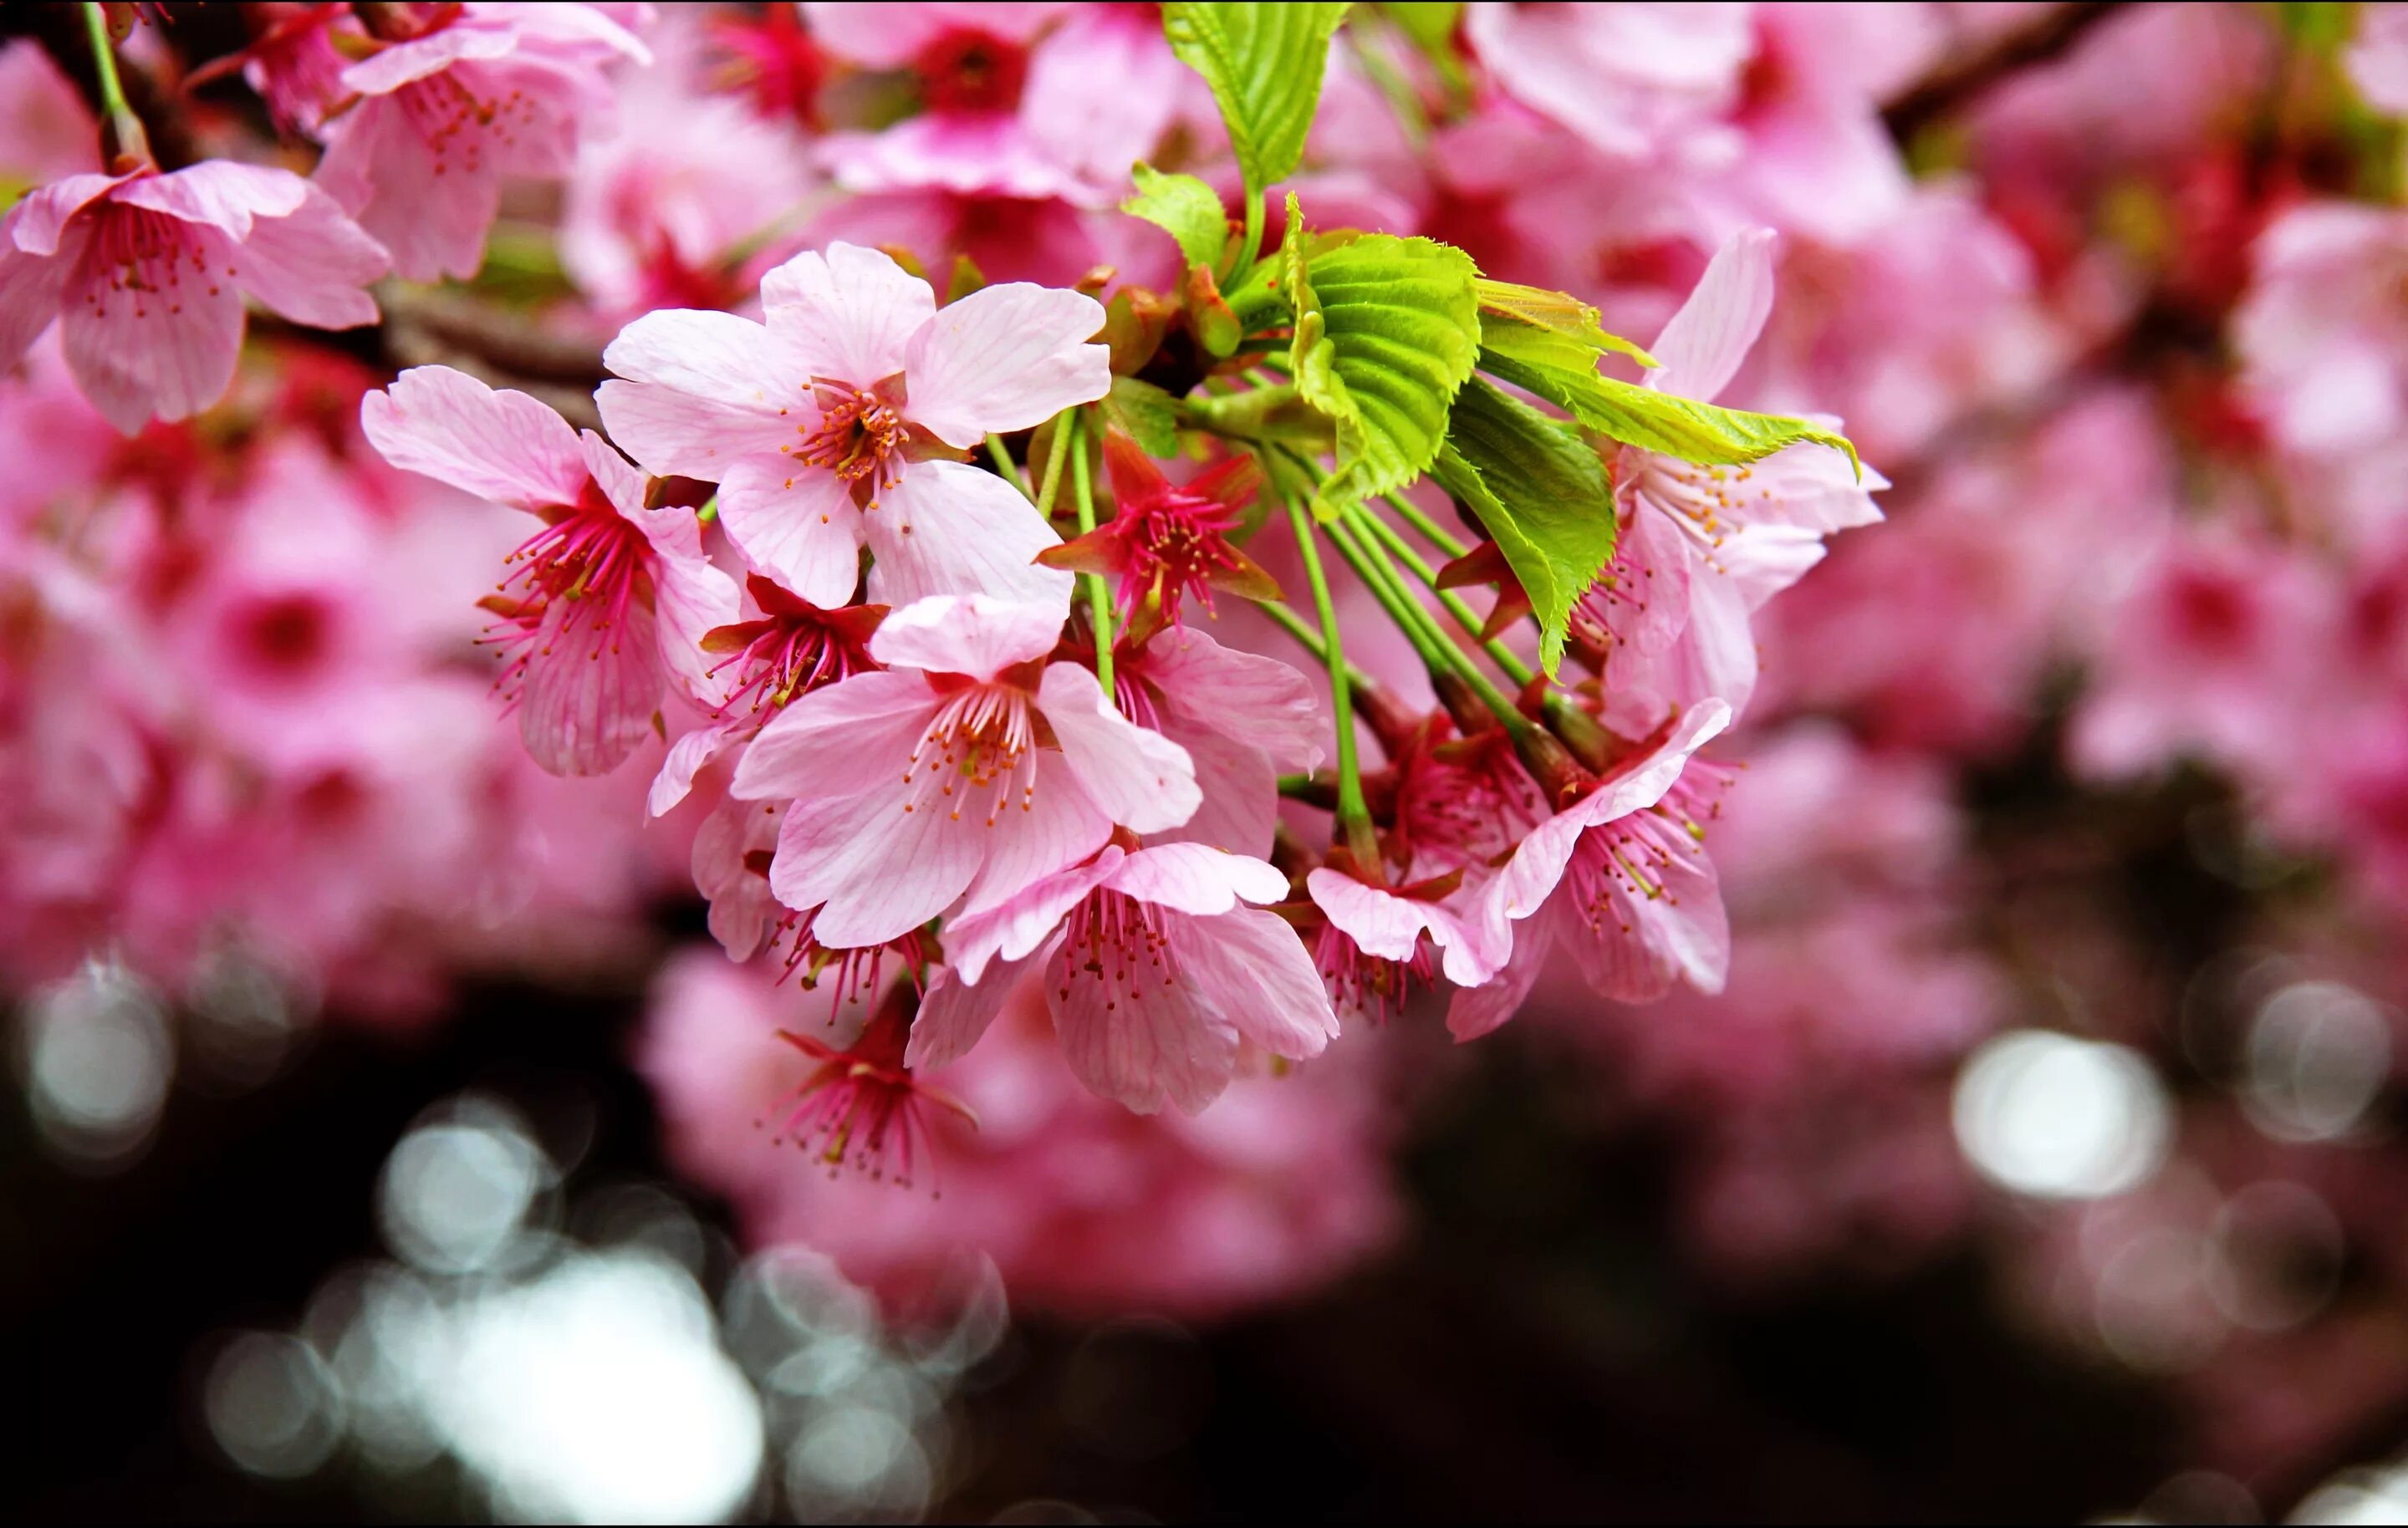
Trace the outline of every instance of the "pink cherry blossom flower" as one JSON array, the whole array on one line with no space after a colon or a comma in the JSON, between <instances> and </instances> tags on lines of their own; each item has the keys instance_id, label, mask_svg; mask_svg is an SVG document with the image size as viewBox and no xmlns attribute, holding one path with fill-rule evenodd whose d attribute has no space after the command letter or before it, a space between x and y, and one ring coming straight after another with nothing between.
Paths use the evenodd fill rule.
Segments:
<instances>
[{"instance_id":1,"label":"pink cherry blossom flower","mask_svg":"<svg viewBox=\"0 0 2408 1528\"><path fill-rule=\"evenodd\" d=\"M55 317L60 319L65 357L78 386L112 425L131 436L151 418L180 420L216 402L232 379L244 328L244 293L294 322L337 329L376 322L379 309L363 287L387 269L386 254L327 195L288 170L211 160L165 175L146 167L124 175L76 174L30 193L0 221L0 364L13 364Z\"/></svg>"},{"instance_id":2,"label":"pink cherry blossom flower","mask_svg":"<svg viewBox=\"0 0 2408 1528\"><path fill-rule=\"evenodd\" d=\"M1585 618L1619 637L1633 656L1653 655L1656 684L1665 699L1678 704L1713 696L1743 709L1756 683L1757 661L1749 613L1820 560L1822 536L1882 519L1870 494L1889 486L1878 473L1863 468L1861 480L1843 452L1804 442L1746 467L1701 466L1627 446L1615 461L1616 496L1630 547L1617 558L1612 593L1584 600ZM1772 232L1759 229L1735 236L1719 250L1690 297L1656 341L1653 353L1663 364L1646 379L1651 389L1712 403L1731 381L1772 308ZM1656 571L1670 559L1667 526L1684 542L1685 576ZM1663 636L1681 581L1687 588L1687 608L1676 639Z\"/></svg>"},{"instance_id":3,"label":"pink cherry blossom flower","mask_svg":"<svg viewBox=\"0 0 2408 1528\"><path fill-rule=\"evenodd\" d=\"M2363 450L2397 436L2408 416L2408 315L2398 296L2408 277L2408 211L2337 201L2299 207L2266 229L2252 251L2254 285L2233 320L2233 335L2244 359L2243 384L2281 444L2307 457L2330 457Z\"/></svg>"},{"instance_id":4,"label":"pink cherry blossom flower","mask_svg":"<svg viewBox=\"0 0 2408 1528\"><path fill-rule=\"evenodd\" d=\"M769 879L786 907L813 912L811 938L831 950L877 945L906 935L962 900L964 916L991 910L1104 845L1116 824L1149 833L1185 823L1200 801L1192 763L1179 745L1130 722L1107 702L1093 672L1074 663L1051 662L1068 601L1039 607L973 595L932 597L889 614L868 650L889 671L859 675L793 702L751 742L730 791L739 800L789 800Z\"/></svg>"},{"instance_id":5,"label":"pink cherry blossom flower","mask_svg":"<svg viewBox=\"0 0 2408 1528\"><path fill-rule=\"evenodd\" d=\"M1117 507L1112 521L1038 557L1042 565L1117 577L1117 596L1125 616L1133 616L1151 601L1157 619L1180 624L1184 598L1191 593L1211 612L1211 590L1216 587L1254 599L1282 598L1278 584L1227 538L1258 492L1260 470L1253 456L1236 455L1182 485L1174 485L1134 441L1115 430L1105 437L1104 460Z\"/></svg>"},{"instance_id":6,"label":"pink cherry blossom flower","mask_svg":"<svg viewBox=\"0 0 2408 1528\"><path fill-rule=\"evenodd\" d=\"M1197 844L1128 850L1112 843L1086 862L1034 882L1010 900L949 926L946 945L954 969L933 989L912 1034L910 1055L914 1066L936 1069L969 1051L1001 1008L1020 973L1038 964L1065 1060L1089 1090L1140 1113L1157 1112L1166 1101L1192 1116L1218 1097L1236 1071L1241 1039L1279 1057L1301 1061L1319 1055L1340 1029L1318 975L1293 929L1277 915L1243 906L1277 901L1287 893L1287 878L1266 863Z\"/></svg>"},{"instance_id":7,"label":"pink cherry blossom flower","mask_svg":"<svg viewBox=\"0 0 2408 1528\"><path fill-rule=\"evenodd\" d=\"M807 5L815 37L833 53L871 70L910 69L916 77L924 110L879 133L833 133L820 144L818 161L845 189L861 193L929 191L1104 206L1119 196L1131 163L1149 157L1178 109L1183 72L1145 7L1118 5L947 4L895 7L854 4Z\"/></svg>"},{"instance_id":8,"label":"pink cherry blossom flower","mask_svg":"<svg viewBox=\"0 0 2408 1528\"><path fill-rule=\"evenodd\" d=\"M780 1038L818 1064L783 1103L782 1139L810 1150L835 1175L848 1163L868 1177L910 1188L917 1166L929 1153L929 1109L944 1108L975 1126L977 1115L963 1102L917 1079L904 1059L917 1000L910 987L900 984L890 991L852 1042L840 1048L806 1034L781 1029Z\"/></svg>"},{"instance_id":9,"label":"pink cherry blossom flower","mask_svg":"<svg viewBox=\"0 0 2408 1528\"><path fill-rule=\"evenodd\" d=\"M1725 4L1589 6L1545 4L1480 6L1467 11L1466 36L1506 93L1558 122L1603 153L1627 160L1705 153L1726 162L1737 146L1714 120L1735 101L1754 45L1747 7Z\"/></svg>"},{"instance_id":10,"label":"pink cherry blossom flower","mask_svg":"<svg viewBox=\"0 0 2408 1528\"><path fill-rule=\"evenodd\" d=\"M482 264L485 238L497 216L501 180L507 175L556 179L569 174L584 127L612 106L607 66L623 60L650 63L646 46L596 7L581 4L527 5L468 4L440 8L432 29L387 44L338 74L340 89L352 98L347 108L326 112L322 133L328 146L316 179L390 250L395 272L413 280L472 277Z\"/></svg>"},{"instance_id":11,"label":"pink cherry blossom flower","mask_svg":"<svg viewBox=\"0 0 2408 1528\"><path fill-rule=\"evenodd\" d=\"M652 471L719 482L721 521L748 559L796 594L825 609L852 603L865 543L875 556L867 589L875 602L899 606L929 595L982 593L1014 600L1067 602L1072 577L1031 563L1058 538L1023 494L994 474L954 458L993 432L1027 429L1110 390L1108 349L1087 342L1103 324L1103 308L1084 294L1019 284L990 287L938 310L930 288L882 253L840 244L791 259L763 278L764 323L723 313L680 310L648 314L623 330L604 356L620 378L604 382L597 398L612 435Z\"/></svg>"},{"instance_id":12,"label":"pink cherry blossom flower","mask_svg":"<svg viewBox=\"0 0 2408 1528\"><path fill-rule=\"evenodd\" d=\"M596 774L615 768L652 730L666 680L699 698L711 693L702 636L738 614L734 582L706 561L694 511L680 507L646 507L644 478L591 431L580 436L552 410L523 393L498 391L450 367L413 368L363 402L362 421L370 441L391 463L538 517L544 525L510 555L513 570L486 604L499 618L502 686L519 710L523 738L538 763L558 774Z\"/></svg>"},{"instance_id":13,"label":"pink cherry blossom flower","mask_svg":"<svg viewBox=\"0 0 2408 1528\"><path fill-rule=\"evenodd\" d=\"M1697 815L1708 803L1711 771L1686 780L1692 753L1729 724L1730 707L1711 699L1691 707L1582 798L1530 831L1483 889L1479 906L1480 957L1499 973L1490 982L1457 992L1449 1014L1449 1030L1461 1041L1487 1033L1510 1019L1536 980L1549 949L1559 942L1573 950L1592 988L1619 1001L1652 1002L1682 977L1706 992L1721 990L1729 956L1728 931L1711 863L1703 855Z\"/></svg>"}]
</instances>

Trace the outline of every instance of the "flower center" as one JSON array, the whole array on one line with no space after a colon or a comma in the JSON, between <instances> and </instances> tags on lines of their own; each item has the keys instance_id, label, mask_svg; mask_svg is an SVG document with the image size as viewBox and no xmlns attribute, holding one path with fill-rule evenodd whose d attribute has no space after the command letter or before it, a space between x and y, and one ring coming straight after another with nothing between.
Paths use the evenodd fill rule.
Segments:
<instances>
[{"instance_id":1,"label":"flower center","mask_svg":"<svg viewBox=\"0 0 2408 1528\"><path fill-rule=\"evenodd\" d=\"M958 692L945 702L910 754L903 778L910 790L904 811L943 811L953 821L961 821L965 807L983 811L983 824L993 828L1017 797L1020 810L1033 810L1038 738L1026 693L1013 685L979 682Z\"/></svg>"},{"instance_id":2,"label":"flower center","mask_svg":"<svg viewBox=\"0 0 2408 1528\"><path fill-rule=\"evenodd\" d=\"M1141 1001L1148 988L1175 986L1181 971L1161 908L1119 893L1098 890L1082 900L1066 919L1064 1001L1068 1001L1077 982L1093 979L1103 986L1107 1012L1115 1009L1124 996L1133 1003Z\"/></svg>"},{"instance_id":3,"label":"flower center","mask_svg":"<svg viewBox=\"0 0 2408 1528\"><path fill-rule=\"evenodd\" d=\"M1027 72L1025 49L974 28L945 31L923 48L912 64L920 78L925 104L930 110L949 114L1006 113L1017 108Z\"/></svg>"},{"instance_id":4,"label":"flower center","mask_svg":"<svg viewBox=\"0 0 2408 1528\"><path fill-rule=\"evenodd\" d=\"M1348 934L1332 923L1325 922L1314 943L1314 961L1337 1005L1384 1024L1399 1013L1415 987L1426 989L1434 983L1436 973L1427 938L1417 939L1412 957L1402 963L1368 955Z\"/></svg>"},{"instance_id":5,"label":"flower center","mask_svg":"<svg viewBox=\"0 0 2408 1528\"><path fill-rule=\"evenodd\" d=\"M107 317L111 302L132 300L136 319L149 318L151 304L164 304L170 314L181 312L187 276L210 297L220 293L219 280L209 272L206 250L190 223L150 208L106 202L98 210L92 242L84 258L93 277L105 278L108 293L89 292L85 300L94 306L94 317Z\"/></svg>"},{"instance_id":6,"label":"flower center","mask_svg":"<svg viewBox=\"0 0 2408 1528\"><path fill-rule=\"evenodd\" d=\"M621 516L589 480L579 507L562 507L555 517L506 557L507 575L482 605L501 618L484 639L507 658L500 682L510 689L533 657L549 656L566 642L571 651L597 660L607 645L614 653L632 607L649 605L649 545L638 529Z\"/></svg>"},{"instance_id":7,"label":"flower center","mask_svg":"<svg viewBox=\"0 0 2408 1528\"><path fill-rule=\"evenodd\" d=\"M813 389L821 410L817 421L803 430L804 438L795 459L807 465L825 468L849 484L865 484L872 494L892 484L900 470L899 454L909 428L896 408L871 390L817 382Z\"/></svg>"},{"instance_id":8,"label":"flower center","mask_svg":"<svg viewBox=\"0 0 2408 1528\"><path fill-rule=\"evenodd\" d=\"M433 153L432 175L443 177L455 165L464 173L473 176L486 168L485 148L490 139L506 147L515 143L520 130L534 125L537 107L523 90L515 88L494 99L481 98L460 76L461 71L453 67L406 84L393 93L404 115Z\"/></svg>"}]
</instances>

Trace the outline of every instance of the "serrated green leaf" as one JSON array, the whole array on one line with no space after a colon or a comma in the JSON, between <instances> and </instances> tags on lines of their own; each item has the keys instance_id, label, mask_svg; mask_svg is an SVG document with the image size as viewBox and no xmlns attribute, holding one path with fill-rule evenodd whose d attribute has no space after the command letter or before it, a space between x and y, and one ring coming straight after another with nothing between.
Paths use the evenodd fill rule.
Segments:
<instances>
[{"instance_id":1,"label":"serrated green leaf","mask_svg":"<svg viewBox=\"0 0 2408 1528\"><path fill-rule=\"evenodd\" d=\"M1541 624L1541 664L1551 678L1556 671L1564 650L1571 607L1612 559L1617 529L1611 485L1598 454L1569 427L1475 377L1463 387L1451 411L1447 441L1430 470L1434 479L1471 508L1519 579Z\"/></svg>"},{"instance_id":2,"label":"serrated green leaf","mask_svg":"<svg viewBox=\"0 0 2408 1528\"><path fill-rule=\"evenodd\" d=\"M1250 191L1260 191L1291 174L1299 163L1320 94L1329 42L1349 7L1345 4L1245 4L1176 0L1163 7L1165 33L1175 53L1206 79L1220 107L1237 161Z\"/></svg>"},{"instance_id":3,"label":"serrated green leaf","mask_svg":"<svg viewBox=\"0 0 2408 1528\"><path fill-rule=\"evenodd\" d=\"M1594 369L1594 360L1581 360L1584 351L1590 357L1607 353L1623 354L1652 369L1660 364L1636 343L1602 330L1598 309L1561 292L1483 278L1476 283L1484 329L1484 344L1498 348L1510 358L1541 364L1556 364L1579 369Z\"/></svg>"},{"instance_id":4,"label":"serrated green leaf","mask_svg":"<svg viewBox=\"0 0 2408 1528\"><path fill-rule=\"evenodd\" d=\"M1299 207L1292 194L1288 201L1289 236L1284 250L1285 284L1295 321L1291 358L1296 386L1308 403L1333 421L1337 466L1314 497L1315 515L1331 520L1363 498L1403 487L1430 464L1446 435L1448 409L1478 357L1479 320L1473 284L1477 269L1463 251L1425 238L1369 235L1308 256Z\"/></svg>"},{"instance_id":5,"label":"serrated green leaf","mask_svg":"<svg viewBox=\"0 0 2408 1528\"><path fill-rule=\"evenodd\" d=\"M1725 408L1675 396L1586 371L1518 362L1491 350L1483 352L1482 365L1490 375L1548 399L1568 410L1585 426L1626 444L1699 464L1736 464L1754 462L1796 443L1813 442L1845 452L1861 478L1861 464L1852 442L1804 419Z\"/></svg>"},{"instance_id":6,"label":"serrated green leaf","mask_svg":"<svg viewBox=\"0 0 2408 1528\"><path fill-rule=\"evenodd\" d=\"M1127 433L1152 457L1169 457L1178 453L1177 408L1170 395L1162 388L1131 377L1116 377L1102 405L1107 420Z\"/></svg>"},{"instance_id":7,"label":"serrated green leaf","mask_svg":"<svg viewBox=\"0 0 2408 1528\"><path fill-rule=\"evenodd\" d=\"M1226 249L1229 232L1226 215L1219 196L1207 183L1193 176L1161 173L1140 163L1132 169L1138 192L1121 204L1121 210L1159 226L1175 239L1188 264L1216 268Z\"/></svg>"}]
</instances>

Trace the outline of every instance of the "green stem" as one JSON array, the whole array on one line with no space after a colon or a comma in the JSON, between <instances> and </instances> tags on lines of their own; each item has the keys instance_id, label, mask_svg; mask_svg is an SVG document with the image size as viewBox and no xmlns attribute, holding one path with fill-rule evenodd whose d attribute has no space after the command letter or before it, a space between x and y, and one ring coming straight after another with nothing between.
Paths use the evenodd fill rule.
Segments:
<instances>
[{"instance_id":1,"label":"green stem","mask_svg":"<svg viewBox=\"0 0 2408 1528\"><path fill-rule=\"evenodd\" d=\"M714 493L697 511L697 524L708 526L718 517L718 495Z\"/></svg>"},{"instance_id":2,"label":"green stem","mask_svg":"<svg viewBox=\"0 0 2408 1528\"><path fill-rule=\"evenodd\" d=\"M1256 601L1256 608L1300 644L1318 661L1326 664L1329 652L1318 631L1295 611L1280 601Z\"/></svg>"},{"instance_id":3,"label":"green stem","mask_svg":"<svg viewBox=\"0 0 2408 1528\"><path fill-rule=\"evenodd\" d=\"M1239 257L1223 279L1225 289L1229 278L1252 270L1259 256L1266 225L1266 209L1265 192L1260 188L1250 186L1246 190L1244 231Z\"/></svg>"},{"instance_id":4,"label":"green stem","mask_svg":"<svg viewBox=\"0 0 2408 1528\"><path fill-rule=\"evenodd\" d=\"M1464 556L1469 550L1469 546L1457 536L1448 531L1399 493L1391 493L1383 496L1386 502L1419 534L1451 559Z\"/></svg>"},{"instance_id":5,"label":"green stem","mask_svg":"<svg viewBox=\"0 0 2408 1528\"><path fill-rule=\"evenodd\" d=\"M116 66L113 42L108 34L104 7L95 2L82 5L104 110L107 114L132 114Z\"/></svg>"},{"instance_id":6,"label":"green stem","mask_svg":"<svg viewBox=\"0 0 2408 1528\"><path fill-rule=\"evenodd\" d=\"M1086 588L1096 649L1096 676L1108 705L1116 706L1113 671L1113 618L1111 594L1101 575L1084 573L1080 578ZM1091 470L1080 424L1082 415L1074 410L1068 418L1067 448L1070 453L1074 500L1080 532L1083 534L1096 530L1096 514L1091 480Z\"/></svg>"},{"instance_id":7,"label":"green stem","mask_svg":"<svg viewBox=\"0 0 2408 1528\"><path fill-rule=\"evenodd\" d=\"M1025 497L1031 496L1027 483L1010 455L999 436L990 432L985 443L991 458L1001 476Z\"/></svg>"},{"instance_id":8,"label":"green stem","mask_svg":"<svg viewBox=\"0 0 2408 1528\"><path fill-rule=\"evenodd\" d=\"M1067 413L1056 417L1054 422L1046 467L1036 504L1040 515L1050 520L1057 495L1066 451L1066 436L1071 429L1076 413Z\"/></svg>"},{"instance_id":9,"label":"green stem","mask_svg":"<svg viewBox=\"0 0 2408 1528\"><path fill-rule=\"evenodd\" d=\"M1431 591L1442 607L1466 634L1477 636L1485 621L1452 591L1438 588L1438 573L1399 533L1378 517L1364 512L1359 515L1358 530L1368 530L1378 543ZM1515 685L1528 685L1534 671L1500 641L1489 640L1483 643L1484 650Z\"/></svg>"},{"instance_id":10,"label":"green stem","mask_svg":"<svg viewBox=\"0 0 2408 1528\"><path fill-rule=\"evenodd\" d=\"M1509 733L1518 738L1535 726L1438 625L1435 616L1412 595L1381 548L1359 538L1346 522L1329 526L1332 542L1408 635L1417 637L1415 644L1426 662L1444 668L1458 677Z\"/></svg>"},{"instance_id":11,"label":"green stem","mask_svg":"<svg viewBox=\"0 0 2408 1528\"><path fill-rule=\"evenodd\" d=\"M1332 693L1339 775L1336 818L1340 835L1364 872L1377 875L1381 864L1367 802L1363 793L1357 756L1350 667L1343 657L1342 643L1334 605L1318 550L1313 522L1305 504L1294 495L1283 493L1321 623L1325 656Z\"/></svg>"}]
</instances>

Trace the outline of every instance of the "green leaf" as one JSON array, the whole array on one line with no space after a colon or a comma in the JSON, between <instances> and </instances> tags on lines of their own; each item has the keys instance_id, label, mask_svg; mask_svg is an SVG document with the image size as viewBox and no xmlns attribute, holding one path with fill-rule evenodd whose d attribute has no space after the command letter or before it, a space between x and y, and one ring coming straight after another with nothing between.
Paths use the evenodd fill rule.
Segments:
<instances>
[{"instance_id":1,"label":"green leaf","mask_svg":"<svg viewBox=\"0 0 2408 1528\"><path fill-rule=\"evenodd\" d=\"M1291 174L1299 163L1320 94L1329 42L1349 7L1345 4L1245 4L1176 0L1163 7L1165 33L1175 53L1207 80L1220 107L1235 154L1249 191L1259 192Z\"/></svg>"},{"instance_id":2,"label":"green leaf","mask_svg":"<svg viewBox=\"0 0 2408 1528\"><path fill-rule=\"evenodd\" d=\"M1226 247L1229 232L1227 219L1218 193L1201 179L1191 176L1161 173L1141 163L1132 169L1138 192L1121 204L1121 210L1147 221L1171 234L1189 264L1216 267Z\"/></svg>"},{"instance_id":3,"label":"green leaf","mask_svg":"<svg viewBox=\"0 0 2408 1528\"><path fill-rule=\"evenodd\" d=\"M1369 496L1404 487L1431 463L1446 435L1448 409L1477 358L1479 327L1473 263L1462 251L1428 239L1369 234L1308 256L1300 208L1290 195L1284 279L1296 321L1291 354L1296 387L1335 427L1336 468L1315 495L1313 511L1326 521Z\"/></svg>"},{"instance_id":4,"label":"green leaf","mask_svg":"<svg viewBox=\"0 0 2408 1528\"><path fill-rule=\"evenodd\" d=\"M1598 309L1564 293L1483 278L1475 283L1480 301L1484 344L1496 348L1512 359L1570 366L1577 370L1594 370L1594 356L1611 352L1625 355L1652 369L1660 364L1634 342L1602 330Z\"/></svg>"},{"instance_id":5,"label":"green leaf","mask_svg":"<svg viewBox=\"0 0 2408 1528\"><path fill-rule=\"evenodd\" d=\"M1570 428L1475 377L1461 390L1451 412L1447 442L1430 470L1438 482L1473 511L1521 582L1541 624L1541 664L1551 678L1555 674L1565 647L1570 610L1612 560L1617 539L1612 486L1597 452Z\"/></svg>"},{"instance_id":6,"label":"green leaf","mask_svg":"<svg viewBox=\"0 0 2408 1528\"><path fill-rule=\"evenodd\" d=\"M1449 46L1465 7L1460 3L1444 3L1440 0L1385 0L1378 9L1392 20L1414 45L1426 52Z\"/></svg>"},{"instance_id":7,"label":"green leaf","mask_svg":"<svg viewBox=\"0 0 2408 1528\"><path fill-rule=\"evenodd\" d=\"M1178 453L1177 412L1174 401L1164 389L1134 378L1117 376L1101 406L1108 421L1128 434L1151 457L1172 457Z\"/></svg>"},{"instance_id":8,"label":"green leaf","mask_svg":"<svg viewBox=\"0 0 2408 1528\"><path fill-rule=\"evenodd\" d=\"M1492 350L1484 353L1482 364L1492 376L1542 396L1567 409L1584 425L1627 445L1700 464L1735 464L1754 462L1799 442L1813 442L1845 452L1861 478L1861 465L1852 442L1804 419L1724 408L1679 397L1586 371L1512 360Z\"/></svg>"}]
</instances>

